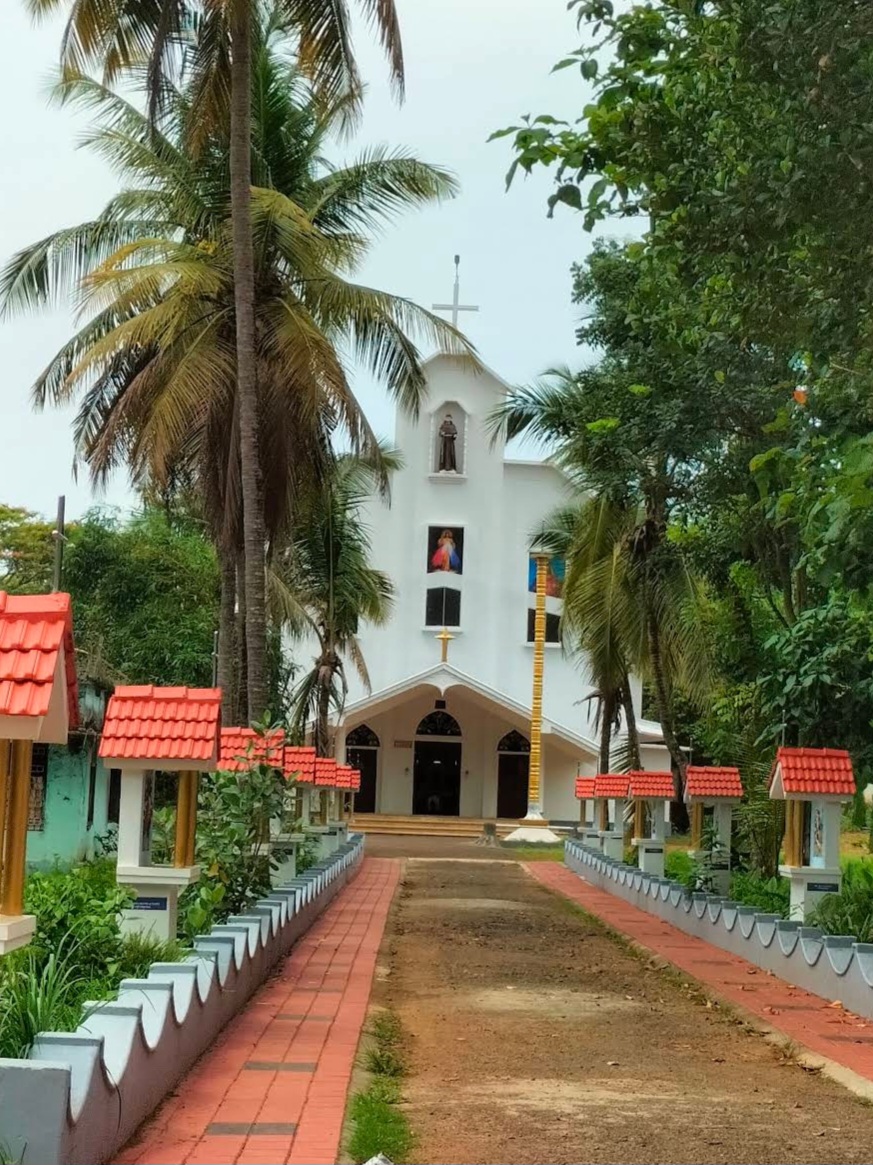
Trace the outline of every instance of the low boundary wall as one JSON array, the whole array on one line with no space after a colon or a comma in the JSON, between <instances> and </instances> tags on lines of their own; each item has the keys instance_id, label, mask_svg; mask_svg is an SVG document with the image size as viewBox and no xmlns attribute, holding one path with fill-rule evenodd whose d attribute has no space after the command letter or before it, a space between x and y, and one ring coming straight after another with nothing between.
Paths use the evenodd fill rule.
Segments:
<instances>
[{"instance_id":1,"label":"low boundary wall","mask_svg":"<svg viewBox=\"0 0 873 1165\"><path fill-rule=\"evenodd\" d=\"M363 857L363 836L355 836L329 857L237 916L195 940L193 952L180 962L153 964L146 979L122 981L115 1001L95 1004L75 1033L41 1033L28 1060L0 1059L0 1148L23 1165L95 1165L108 1159L148 1117L227 1024L357 870Z\"/></svg>"},{"instance_id":2,"label":"low boundary wall","mask_svg":"<svg viewBox=\"0 0 873 1165\"><path fill-rule=\"evenodd\" d=\"M618 897L688 933L740 957L794 985L830 1001L839 1000L848 1010L873 1019L873 944L857 942L853 936L824 935L819 929L779 918L723 898L699 892L690 893L680 883L644 874L636 867L612 860L572 839L565 842L565 864L591 884Z\"/></svg>"}]
</instances>

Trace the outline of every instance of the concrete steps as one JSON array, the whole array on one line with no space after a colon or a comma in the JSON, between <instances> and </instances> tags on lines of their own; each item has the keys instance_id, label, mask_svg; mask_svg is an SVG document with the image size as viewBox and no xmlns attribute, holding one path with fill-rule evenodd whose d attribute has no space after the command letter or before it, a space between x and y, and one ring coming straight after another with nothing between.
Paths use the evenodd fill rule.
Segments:
<instances>
[{"instance_id":1,"label":"concrete steps","mask_svg":"<svg viewBox=\"0 0 873 1165\"><path fill-rule=\"evenodd\" d=\"M408 836L438 836L475 839L482 836L487 819L414 815L358 814L353 818L352 827L356 832ZM505 836L518 826L516 821L497 821L496 826L498 836Z\"/></svg>"}]
</instances>

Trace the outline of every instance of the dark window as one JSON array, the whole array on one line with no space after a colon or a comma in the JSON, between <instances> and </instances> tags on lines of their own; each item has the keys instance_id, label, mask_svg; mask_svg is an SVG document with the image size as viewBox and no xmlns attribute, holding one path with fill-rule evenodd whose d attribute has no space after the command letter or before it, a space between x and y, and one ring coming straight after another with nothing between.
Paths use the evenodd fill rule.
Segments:
<instances>
[{"instance_id":1,"label":"dark window","mask_svg":"<svg viewBox=\"0 0 873 1165\"><path fill-rule=\"evenodd\" d=\"M523 753L530 753L530 743L528 739L516 730L512 730L505 735L499 742L497 748L498 752Z\"/></svg>"},{"instance_id":2,"label":"dark window","mask_svg":"<svg viewBox=\"0 0 873 1165\"><path fill-rule=\"evenodd\" d=\"M121 770L117 769L111 769L109 776L108 793L107 816L107 823L119 824L120 808L121 776Z\"/></svg>"},{"instance_id":3,"label":"dark window","mask_svg":"<svg viewBox=\"0 0 873 1165\"><path fill-rule=\"evenodd\" d=\"M445 700L441 699L437 699L434 706L436 710L445 710L447 706Z\"/></svg>"},{"instance_id":4,"label":"dark window","mask_svg":"<svg viewBox=\"0 0 873 1165\"><path fill-rule=\"evenodd\" d=\"M556 614L546 613L546 628L545 641L548 643L560 643L560 616ZM529 609L527 615L527 642L532 643L534 639L535 613L534 609Z\"/></svg>"},{"instance_id":5,"label":"dark window","mask_svg":"<svg viewBox=\"0 0 873 1165\"><path fill-rule=\"evenodd\" d=\"M47 744L34 744L32 748L31 776L30 785L27 829L41 831L45 826L45 810L48 758L49 749Z\"/></svg>"},{"instance_id":6,"label":"dark window","mask_svg":"<svg viewBox=\"0 0 873 1165\"><path fill-rule=\"evenodd\" d=\"M368 747L377 748L381 745L377 735L367 724L362 724L350 731L347 736L346 743L348 747Z\"/></svg>"},{"instance_id":7,"label":"dark window","mask_svg":"<svg viewBox=\"0 0 873 1165\"><path fill-rule=\"evenodd\" d=\"M450 588L432 588L427 591L426 614L426 625L430 627L456 627L460 625L461 592Z\"/></svg>"},{"instance_id":8,"label":"dark window","mask_svg":"<svg viewBox=\"0 0 873 1165\"><path fill-rule=\"evenodd\" d=\"M416 732L417 736L462 736L461 730L457 721L447 712L442 710L432 712L419 723Z\"/></svg>"}]
</instances>

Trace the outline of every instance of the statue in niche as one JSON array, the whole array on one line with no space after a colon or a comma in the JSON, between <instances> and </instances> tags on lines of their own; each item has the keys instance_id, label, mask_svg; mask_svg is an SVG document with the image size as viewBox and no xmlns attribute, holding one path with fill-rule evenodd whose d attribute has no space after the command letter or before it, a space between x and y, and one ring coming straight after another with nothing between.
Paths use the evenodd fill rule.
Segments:
<instances>
[{"instance_id":1,"label":"statue in niche","mask_svg":"<svg viewBox=\"0 0 873 1165\"><path fill-rule=\"evenodd\" d=\"M458 473L457 465L456 444L458 432L451 413L447 413L439 429L440 444L439 449L438 472Z\"/></svg>"}]
</instances>

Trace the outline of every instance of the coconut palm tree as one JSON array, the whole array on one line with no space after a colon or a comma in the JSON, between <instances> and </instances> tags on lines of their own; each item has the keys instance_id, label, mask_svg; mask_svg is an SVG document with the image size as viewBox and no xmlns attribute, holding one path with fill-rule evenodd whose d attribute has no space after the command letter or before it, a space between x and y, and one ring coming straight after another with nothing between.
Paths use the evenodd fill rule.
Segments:
<instances>
[{"instance_id":1,"label":"coconut palm tree","mask_svg":"<svg viewBox=\"0 0 873 1165\"><path fill-rule=\"evenodd\" d=\"M623 514L602 498L590 497L578 505L567 505L547 516L533 547L563 558L566 563L561 637L572 649L579 652L592 679L597 710L595 724L599 731L599 772L610 772L613 766L613 740L620 729L624 717L625 743L615 763L622 768L641 768L639 742L630 681L631 665L643 658L645 642L641 609L627 577L627 561L615 532L623 523Z\"/></svg>"},{"instance_id":2,"label":"coconut palm tree","mask_svg":"<svg viewBox=\"0 0 873 1165\"><path fill-rule=\"evenodd\" d=\"M391 611L393 587L387 575L369 565L370 534L361 521L360 509L376 484L373 464L350 455L335 459L332 470L309 496L296 524L293 540L277 565L288 592L284 614L299 635L310 635L318 646L312 667L302 675L293 697L294 728L302 737L311 721L314 725L314 742L318 756L332 755L333 745L328 727L331 710L341 713L347 695L346 662L351 662L369 691L369 675L357 638L360 621L383 624Z\"/></svg>"},{"instance_id":3,"label":"coconut palm tree","mask_svg":"<svg viewBox=\"0 0 873 1165\"><path fill-rule=\"evenodd\" d=\"M693 701L701 703L711 690L704 626L706 600L700 582L691 574L681 553L668 536L663 467L657 464L643 466L634 482L621 482L598 472L597 459L604 456L597 442L591 440L591 424L580 424L580 396L585 390L569 372L560 369L548 379L510 393L492 415L492 429L509 437L525 433L555 446L554 460L589 497L573 514L564 512L548 521L540 542L568 556L564 588L564 624L577 632L582 648L590 652L597 686L605 702L601 716L613 715L620 698L625 711L630 707L628 673L632 668L651 680L664 739L677 773L683 778L686 762L676 734L672 694L680 686Z\"/></svg>"},{"instance_id":4,"label":"coconut palm tree","mask_svg":"<svg viewBox=\"0 0 873 1165\"><path fill-rule=\"evenodd\" d=\"M164 103L171 79L183 63L191 70L196 116L190 122L191 142L199 144L215 125L229 125L231 215L228 247L231 258L237 390L236 437L239 453L245 575L247 680L251 715L261 716L267 705L264 487L258 453L259 409L256 301L256 229L258 209L252 196L252 33L264 11L278 11L284 24L296 33L300 68L310 77L320 98L331 103L342 97L349 113L360 99L361 85L352 48L349 6L344 0L274 0L268 5L256 0L131 0L25 0L31 12L38 16L62 10L69 12L61 49L62 65L67 73L80 74L97 65L109 85L129 68L145 68L151 114L155 117ZM388 57L394 87L402 94L404 79L402 48L394 0L360 0L360 11L375 28Z\"/></svg>"},{"instance_id":5,"label":"coconut palm tree","mask_svg":"<svg viewBox=\"0 0 873 1165\"><path fill-rule=\"evenodd\" d=\"M221 679L230 692L234 611L249 612L248 572L244 569L244 495L239 445L240 391L235 358L235 297L229 200L229 140L217 130L194 156L185 148L195 112L189 91L174 86L166 93L160 126L109 88L86 77L68 77L62 94L97 112L89 143L117 168L124 186L96 219L52 234L18 253L0 275L0 300L6 312L34 308L64 295L78 296L85 324L55 356L33 386L37 404L80 402L75 424L77 448L98 481L121 464L128 464L135 484L192 481L200 491L223 565ZM293 523L295 499L328 462L332 440L338 435L359 454L375 455L376 442L351 390L339 349L355 353L405 406L414 410L425 381L412 332L455 353L470 351L450 326L406 300L354 283L347 278L380 228L402 210L454 194L453 177L404 152L372 148L349 166L335 167L323 156L329 139L344 117L343 104L324 107L287 57L287 43L273 23L256 42L253 147L259 385L258 469L264 488L263 516L268 549L282 543Z\"/></svg>"}]
</instances>

